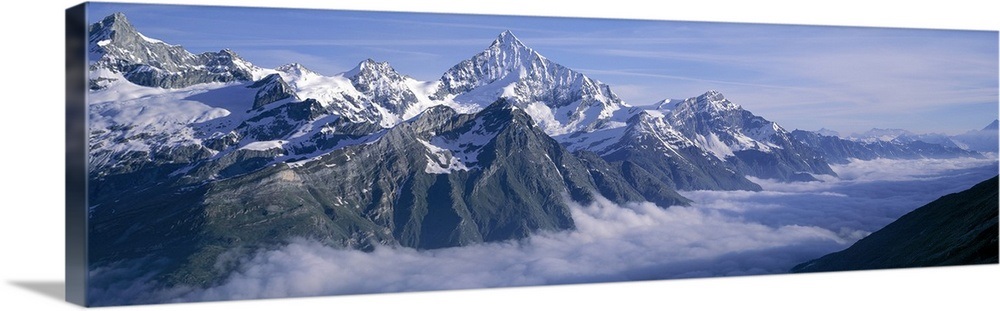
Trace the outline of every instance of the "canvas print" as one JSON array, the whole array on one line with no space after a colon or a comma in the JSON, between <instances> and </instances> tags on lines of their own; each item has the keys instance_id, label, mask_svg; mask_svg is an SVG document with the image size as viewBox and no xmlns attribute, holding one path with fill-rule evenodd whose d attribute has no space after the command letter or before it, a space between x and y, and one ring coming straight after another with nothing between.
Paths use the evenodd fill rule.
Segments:
<instances>
[{"instance_id":1,"label":"canvas print","mask_svg":"<svg viewBox=\"0 0 1000 311\"><path fill-rule=\"evenodd\" d=\"M103 3L85 5L86 115L86 305L99 306L649 280L998 263L998 32L626 20Z\"/></svg>"}]
</instances>

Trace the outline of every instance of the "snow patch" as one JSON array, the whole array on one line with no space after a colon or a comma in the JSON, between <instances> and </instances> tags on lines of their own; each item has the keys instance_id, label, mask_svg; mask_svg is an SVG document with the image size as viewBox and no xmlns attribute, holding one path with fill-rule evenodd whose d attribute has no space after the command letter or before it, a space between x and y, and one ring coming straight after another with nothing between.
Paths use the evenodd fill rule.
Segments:
<instances>
[{"instance_id":1,"label":"snow patch","mask_svg":"<svg viewBox=\"0 0 1000 311\"><path fill-rule=\"evenodd\" d=\"M706 150L717 158L724 161L728 157L734 156L733 150L727 145L721 141L715 133L709 133L708 137L701 135L696 135L695 139L695 143L704 150Z\"/></svg>"},{"instance_id":2,"label":"snow patch","mask_svg":"<svg viewBox=\"0 0 1000 311\"><path fill-rule=\"evenodd\" d=\"M664 118L664 113L658 110L644 110L644 112L645 112L651 116L657 118Z\"/></svg>"},{"instance_id":3,"label":"snow patch","mask_svg":"<svg viewBox=\"0 0 1000 311\"><path fill-rule=\"evenodd\" d=\"M582 132L552 137L572 151L585 150L589 150L597 153L601 155L605 155L614 151L613 147L621 141L626 129L625 127L615 127L586 133Z\"/></svg>"},{"instance_id":4,"label":"snow patch","mask_svg":"<svg viewBox=\"0 0 1000 311\"><path fill-rule=\"evenodd\" d=\"M281 140L273 140L269 141L258 141L249 143L239 148L239 150L247 150L264 151L272 149L283 149L283 146L289 141Z\"/></svg>"},{"instance_id":5,"label":"snow patch","mask_svg":"<svg viewBox=\"0 0 1000 311\"><path fill-rule=\"evenodd\" d=\"M418 139L419 142L426 147L429 153L426 156L428 162L425 168L425 172L431 174L450 174L451 172L460 170L467 171L471 170L460 159L454 156L450 150L434 145L424 140Z\"/></svg>"},{"instance_id":6,"label":"snow patch","mask_svg":"<svg viewBox=\"0 0 1000 311\"><path fill-rule=\"evenodd\" d=\"M534 102L525 106L524 110L528 115L532 117L533 121L547 133L551 136L565 134L565 130L562 126L561 122L557 120L551 108L541 102Z\"/></svg>"},{"instance_id":7,"label":"snow patch","mask_svg":"<svg viewBox=\"0 0 1000 311\"><path fill-rule=\"evenodd\" d=\"M155 43L166 44L166 43L160 40L147 37L148 36L143 35L140 33L137 34L145 41L151 43Z\"/></svg>"},{"instance_id":8,"label":"snow patch","mask_svg":"<svg viewBox=\"0 0 1000 311\"><path fill-rule=\"evenodd\" d=\"M438 167L452 171L459 169L464 170L477 169L478 158L482 148L495 138L499 130L491 131L484 126L483 119L475 119L475 120L468 130L457 135L453 132L433 137L428 142L422 141L431 153L437 155L437 159ZM429 158L429 167L434 159ZM447 154L447 158L442 156Z\"/></svg>"},{"instance_id":9,"label":"snow patch","mask_svg":"<svg viewBox=\"0 0 1000 311\"><path fill-rule=\"evenodd\" d=\"M104 154L104 156L92 157L90 163L96 167L104 166L113 160L112 155L133 151L150 152L160 149L201 143L201 137L209 137L216 131L201 133L192 125L231 118L235 115L239 115L252 103L253 91L240 84L208 83L180 89L167 89L138 86L129 82L119 75L108 87L88 93L88 111L91 151L91 155ZM225 133L231 129L219 127L218 132ZM103 72L91 72L92 76L108 74Z\"/></svg>"}]
</instances>

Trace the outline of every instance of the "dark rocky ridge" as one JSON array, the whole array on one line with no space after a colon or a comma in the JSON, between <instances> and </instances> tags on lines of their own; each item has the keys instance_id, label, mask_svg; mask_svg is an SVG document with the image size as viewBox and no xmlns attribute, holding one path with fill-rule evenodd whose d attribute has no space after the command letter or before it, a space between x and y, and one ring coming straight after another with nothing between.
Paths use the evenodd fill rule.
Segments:
<instances>
[{"instance_id":1,"label":"dark rocky ridge","mask_svg":"<svg viewBox=\"0 0 1000 311\"><path fill-rule=\"evenodd\" d=\"M905 215L881 229L860 240L845 250L794 266L791 272L812 272L961 265L998 263L998 196L998 176L980 183L965 191L944 196Z\"/></svg>"},{"instance_id":2,"label":"dark rocky ridge","mask_svg":"<svg viewBox=\"0 0 1000 311\"><path fill-rule=\"evenodd\" d=\"M287 99L299 100L293 89L277 74L271 74L249 85L248 87L258 89L254 99L252 109L257 109L274 102Z\"/></svg>"}]
</instances>

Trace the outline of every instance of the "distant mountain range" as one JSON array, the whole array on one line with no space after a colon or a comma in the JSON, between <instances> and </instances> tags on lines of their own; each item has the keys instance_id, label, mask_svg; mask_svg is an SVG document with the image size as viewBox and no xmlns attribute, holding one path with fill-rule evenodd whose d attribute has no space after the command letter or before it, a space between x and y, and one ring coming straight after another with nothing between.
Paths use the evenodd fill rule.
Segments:
<instances>
[{"instance_id":1,"label":"distant mountain range","mask_svg":"<svg viewBox=\"0 0 1000 311\"><path fill-rule=\"evenodd\" d=\"M815 180L817 175L836 175L829 165L855 158L983 157L977 151L916 140L856 141L804 131L787 131L778 124L754 114L714 91L682 100L666 100L654 107L639 108L623 102L608 85L547 59L506 30L482 51L446 70L438 81L419 81L394 70L389 63L366 59L347 72L325 77L295 62L271 69L256 66L229 50L197 54L141 34L119 12L89 26L90 233L90 261L94 267L124 259L162 256L170 263L158 280L170 283L201 284L219 279L216 258L227 250L277 244L293 237L308 237L336 246L370 250L378 244L430 249L522 238L540 230L562 230L575 228L567 202L588 203L598 195L619 203L649 201L665 207L690 203L676 190L761 190L749 177L791 181Z\"/></svg>"},{"instance_id":2,"label":"distant mountain range","mask_svg":"<svg viewBox=\"0 0 1000 311\"><path fill-rule=\"evenodd\" d=\"M865 132L848 135L844 139L865 144L886 143L897 145L905 145L912 142L921 142L936 145L947 148L956 148L979 152L998 153L998 120L994 121L980 130L971 130L965 133L956 135L936 134L932 133L926 134L918 134L902 129L884 129L874 128ZM821 129L815 133L825 136L840 136L837 132L826 129Z\"/></svg>"},{"instance_id":3,"label":"distant mountain range","mask_svg":"<svg viewBox=\"0 0 1000 311\"><path fill-rule=\"evenodd\" d=\"M802 142L818 152L830 163L848 163L851 159L870 160L880 158L903 159L936 158L965 157L982 157L982 154L974 150L968 150L958 147L949 140L947 144L932 143L904 135L885 140L880 139L860 140L845 139L835 136L828 136L814 132L795 130L791 134L795 139Z\"/></svg>"}]
</instances>

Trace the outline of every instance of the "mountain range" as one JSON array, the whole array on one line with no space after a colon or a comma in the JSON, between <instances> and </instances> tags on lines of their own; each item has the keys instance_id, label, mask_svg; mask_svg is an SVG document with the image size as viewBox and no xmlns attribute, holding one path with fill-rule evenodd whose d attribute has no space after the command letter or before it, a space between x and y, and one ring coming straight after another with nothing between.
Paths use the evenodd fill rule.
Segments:
<instances>
[{"instance_id":1,"label":"mountain range","mask_svg":"<svg viewBox=\"0 0 1000 311\"><path fill-rule=\"evenodd\" d=\"M230 50L198 54L140 34L120 12L89 26L89 193L91 242L90 261L96 267L121 260L159 256L165 263L159 282L205 285L219 279L218 258L226 252L278 244L298 236L337 246L368 250L384 245L431 249L522 238L541 230L565 230L575 228L568 202L589 203L599 196L618 203L648 201L664 207L690 203L677 190L762 190L750 177L788 182L817 180L816 175L837 176L830 165L852 159L981 156L977 151L919 141L867 142L786 129L733 103L716 90L682 100L665 100L652 106L633 106L620 99L609 86L548 59L505 30L484 50L446 70L438 81L419 81L396 71L389 63L366 59L347 72L326 77L294 62L271 69L256 66Z\"/></svg>"}]
</instances>

